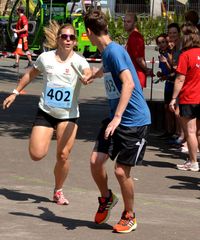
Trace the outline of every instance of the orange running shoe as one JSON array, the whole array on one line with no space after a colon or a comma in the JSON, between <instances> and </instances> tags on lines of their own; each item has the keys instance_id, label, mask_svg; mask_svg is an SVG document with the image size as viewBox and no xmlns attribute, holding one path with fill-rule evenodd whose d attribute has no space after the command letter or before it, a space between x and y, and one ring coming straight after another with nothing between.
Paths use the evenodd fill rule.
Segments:
<instances>
[{"instance_id":1,"label":"orange running shoe","mask_svg":"<svg viewBox=\"0 0 200 240\"><path fill-rule=\"evenodd\" d=\"M136 229L137 228L137 224L135 216L135 212L133 217L131 216L130 215L128 212L124 211L122 214L122 216L120 220L113 228L114 232L121 233L128 233Z\"/></svg>"},{"instance_id":2,"label":"orange running shoe","mask_svg":"<svg viewBox=\"0 0 200 240\"><path fill-rule=\"evenodd\" d=\"M106 222L109 218L110 217L110 213L111 209L115 206L118 201L118 200L117 196L113 194L111 190L109 190L110 196L108 198L104 197L99 197L98 199L99 203L99 207L97 212L95 216L95 221L97 224L101 224Z\"/></svg>"}]
</instances>

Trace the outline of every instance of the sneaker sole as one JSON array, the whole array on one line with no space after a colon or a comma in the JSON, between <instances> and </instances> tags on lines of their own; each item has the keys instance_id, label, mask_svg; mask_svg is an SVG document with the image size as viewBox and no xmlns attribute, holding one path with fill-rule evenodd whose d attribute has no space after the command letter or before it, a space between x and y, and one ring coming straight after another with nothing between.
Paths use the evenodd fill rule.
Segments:
<instances>
[{"instance_id":1,"label":"sneaker sole","mask_svg":"<svg viewBox=\"0 0 200 240\"><path fill-rule=\"evenodd\" d=\"M54 199L53 198L53 202L57 204L58 205L69 205L69 201L64 203L59 203L58 200Z\"/></svg>"},{"instance_id":2,"label":"sneaker sole","mask_svg":"<svg viewBox=\"0 0 200 240\"><path fill-rule=\"evenodd\" d=\"M114 229L113 231L117 233L130 233L132 231L136 230L137 226L137 223L135 223L129 230L119 231L118 231Z\"/></svg>"},{"instance_id":3,"label":"sneaker sole","mask_svg":"<svg viewBox=\"0 0 200 240\"><path fill-rule=\"evenodd\" d=\"M106 222L109 218L110 217L110 213L112 209L117 203L119 200L117 197L117 196L114 195L114 199L113 202L110 207L108 211L107 217L102 221L98 223L96 222L98 224L102 224Z\"/></svg>"},{"instance_id":4,"label":"sneaker sole","mask_svg":"<svg viewBox=\"0 0 200 240\"><path fill-rule=\"evenodd\" d=\"M184 168L180 167L177 166L178 171L179 170L186 171L198 172L200 170L198 169L187 169L183 167Z\"/></svg>"}]
</instances>

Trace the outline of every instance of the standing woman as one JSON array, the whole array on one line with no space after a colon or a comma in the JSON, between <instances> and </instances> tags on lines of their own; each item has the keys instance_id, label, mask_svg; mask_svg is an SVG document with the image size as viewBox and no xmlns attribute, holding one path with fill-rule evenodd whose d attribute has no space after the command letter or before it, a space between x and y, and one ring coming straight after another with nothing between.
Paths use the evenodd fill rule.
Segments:
<instances>
[{"instance_id":1,"label":"standing woman","mask_svg":"<svg viewBox=\"0 0 200 240\"><path fill-rule=\"evenodd\" d=\"M82 57L75 53L73 49L76 44L76 39L75 30L71 24L65 24L60 26L55 22L51 22L49 26L45 28L46 46L55 50L42 53L37 59L33 67L21 78L17 88L13 90L13 93L4 100L3 105L4 109L8 108L14 101L17 95L35 78L40 74L43 73L43 78L44 84L39 103L38 110L32 130L29 146L29 150L32 160L38 161L44 158L48 151L54 130L56 130L57 148L56 157L57 159L54 170L55 180L55 187L53 196L53 200L60 205L66 205L70 202L63 196L62 188L69 171L69 155L72 149L75 139L78 127L77 122L79 115L78 98L81 86L81 81L71 65L71 63L75 63L80 71L86 76L90 76L91 72L88 62Z\"/></svg>"},{"instance_id":2,"label":"standing woman","mask_svg":"<svg viewBox=\"0 0 200 240\"><path fill-rule=\"evenodd\" d=\"M178 97L180 113L181 120L186 140L188 145L189 155L189 159L185 163L181 165L177 165L177 168L181 170L199 171L199 166L197 160L197 151L198 147L200 148L200 89L200 37L198 29L196 27L189 24L185 24L182 28L183 35L182 40L182 52L179 58L177 69L176 68L177 76L175 82L174 89L171 101L169 105L171 110L174 112L175 110L177 98Z\"/></svg>"},{"instance_id":3,"label":"standing woman","mask_svg":"<svg viewBox=\"0 0 200 240\"><path fill-rule=\"evenodd\" d=\"M169 135L171 135L171 137L175 134L177 134L177 140L181 134L181 125L179 117L178 108L178 106L175 113L175 114L170 111L169 106L173 92L176 70L178 59L179 56L181 51L181 38L180 33L181 29L177 23L170 23L167 28L168 32L169 41L173 46L171 50L171 55L170 53L171 58L171 60L169 56L169 61L171 65L171 71L170 76L167 82L167 90L165 95L166 103L167 103L166 110L168 117Z\"/></svg>"}]
</instances>

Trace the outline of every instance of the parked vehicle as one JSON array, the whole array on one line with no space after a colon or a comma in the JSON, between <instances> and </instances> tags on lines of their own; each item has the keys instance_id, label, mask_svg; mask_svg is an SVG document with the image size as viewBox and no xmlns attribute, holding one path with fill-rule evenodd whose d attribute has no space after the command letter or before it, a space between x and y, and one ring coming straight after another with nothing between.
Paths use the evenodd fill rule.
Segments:
<instances>
[{"instance_id":1,"label":"parked vehicle","mask_svg":"<svg viewBox=\"0 0 200 240\"><path fill-rule=\"evenodd\" d=\"M90 7L94 7L93 5L101 1L89 1L85 4L83 3L87 1L73 0L16 0L13 6L8 20L0 21L0 34L3 36L0 41L0 50L13 51L16 47L14 38L12 28L15 28L18 18L16 10L21 4L25 9L25 14L29 21L29 49L36 53L40 53L44 50L43 45L44 40L43 27L48 24L50 20L55 20L61 24L69 22L74 26L77 32L77 51L81 52L85 57L91 57L98 56L98 52L96 46L92 45L87 36L84 24L83 17L83 12L86 8Z\"/></svg>"}]
</instances>

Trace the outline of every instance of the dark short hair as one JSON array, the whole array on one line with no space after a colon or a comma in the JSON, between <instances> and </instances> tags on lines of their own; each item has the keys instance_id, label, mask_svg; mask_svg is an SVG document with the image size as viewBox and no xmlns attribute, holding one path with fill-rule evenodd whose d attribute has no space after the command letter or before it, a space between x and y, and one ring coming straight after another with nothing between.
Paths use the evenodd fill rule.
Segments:
<instances>
[{"instance_id":1,"label":"dark short hair","mask_svg":"<svg viewBox=\"0 0 200 240\"><path fill-rule=\"evenodd\" d=\"M165 33L161 33L161 34L157 36L155 40L156 40L156 44L158 44L158 40L161 36L162 37L166 39L166 41L168 41L167 38L168 35Z\"/></svg>"},{"instance_id":2,"label":"dark short hair","mask_svg":"<svg viewBox=\"0 0 200 240\"><path fill-rule=\"evenodd\" d=\"M84 17L84 21L86 29L86 31L88 27L95 35L100 36L102 34L108 34L108 23L106 15L100 10L91 10L87 12Z\"/></svg>"},{"instance_id":3,"label":"dark short hair","mask_svg":"<svg viewBox=\"0 0 200 240\"><path fill-rule=\"evenodd\" d=\"M197 25L199 21L199 17L198 13L194 10L189 10L189 11L185 13L185 20L186 22L190 22L194 25L196 26Z\"/></svg>"},{"instance_id":4,"label":"dark short hair","mask_svg":"<svg viewBox=\"0 0 200 240\"><path fill-rule=\"evenodd\" d=\"M24 13L25 11L24 7L21 6L17 8L17 11L21 13Z\"/></svg>"},{"instance_id":5,"label":"dark short hair","mask_svg":"<svg viewBox=\"0 0 200 240\"><path fill-rule=\"evenodd\" d=\"M180 25L179 27L178 23L172 23L167 26L168 31L170 28L176 28L179 34L181 30L180 29Z\"/></svg>"}]
</instances>

